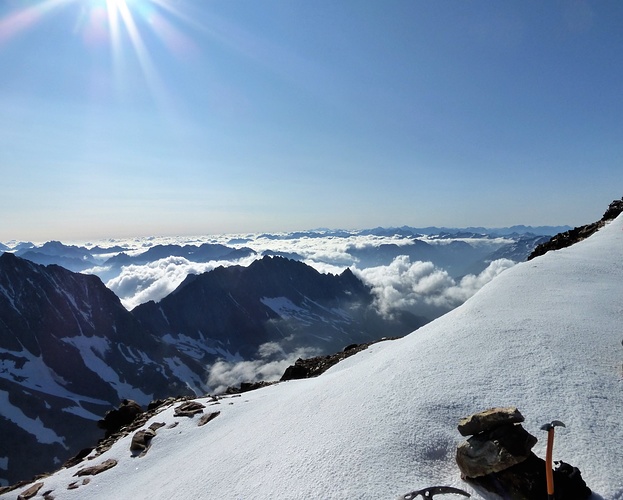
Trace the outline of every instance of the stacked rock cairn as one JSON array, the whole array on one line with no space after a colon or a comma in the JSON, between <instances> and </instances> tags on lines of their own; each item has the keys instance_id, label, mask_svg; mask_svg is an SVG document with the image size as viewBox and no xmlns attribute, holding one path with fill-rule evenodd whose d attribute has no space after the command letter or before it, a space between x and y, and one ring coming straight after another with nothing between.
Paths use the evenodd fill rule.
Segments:
<instances>
[{"instance_id":1,"label":"stacked rock cairn","mask_svg":"<svg viewBox=\"0 0 623 500\"><path fill-rule=\"evenodd\" d=\"M469 438L457 446L456 460L463 478L474 486L494 493L505 499L520 500L547 500L547 490L545 461L537 456L531 451L538 440L523 428L524 416L514 407L489 409L462 419L458 426L460 434ZM591 496L591 491L586 485L578 469L559 460L554 471L554 481L556 485L556 500L585 500Z\"/></svg>"}]
</instances>

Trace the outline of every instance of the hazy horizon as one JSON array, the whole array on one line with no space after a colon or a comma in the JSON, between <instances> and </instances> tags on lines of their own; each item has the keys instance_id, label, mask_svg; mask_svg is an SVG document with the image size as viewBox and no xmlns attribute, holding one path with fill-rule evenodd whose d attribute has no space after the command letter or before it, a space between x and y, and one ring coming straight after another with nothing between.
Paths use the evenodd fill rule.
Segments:
<instances>
[{"instance_id":1,"label":"hazy horizon","mask_svg":"<svg viewBox=\"0 0 623 500\"><path fill-rule=\"evenodd\" d=\"M358 228L333 228L323 227L273 231L255 231L191 234L130 234L126 236L82 237L54 237L40 239L14 238L0 239L0 243L12 248L16 245L23 244L31 244L39 246L56 240L64 245L91 247L105 244L118 245L138 243L146 249L153 245L171 244L186 245L190 244L215 243L226 244L231 240L248 238L253 239L263 235L279 238L288 239L297 233L322 234L333 237L335 233L348 233L352 235L376 229L427 229L436 228L440 230L458 231L474 229L484 229L493 234L497 230L504 230L515 227L531 228L535 230L541 230L545 228L570 228L575 227L568 224L550 224L536 225L521 223L494 227L480 225L462 226L445 226L427 225L415 226L406 224L389 226L370 226ZM587 223L594 222L599 219L599 215Z\"/></svg>"}]
</instances>

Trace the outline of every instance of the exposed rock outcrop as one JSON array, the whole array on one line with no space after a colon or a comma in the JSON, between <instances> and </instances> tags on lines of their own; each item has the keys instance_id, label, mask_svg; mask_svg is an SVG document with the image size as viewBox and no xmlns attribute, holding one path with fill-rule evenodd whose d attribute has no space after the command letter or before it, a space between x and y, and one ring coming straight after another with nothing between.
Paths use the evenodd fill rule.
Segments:
<instances>
[{"instance_id":1,"label":"exposed rock outcrop","mask_svg":"<svg viewBox=\"0 0 623 500\"><path fill-rule=\"evenodd\" d=\"M216 411L211 413L203 414L199 420L198 425L198 426L202 426L208 423L218 416L220 415L220 411Z\"/></svg>"},{"instance_id":2,"label":"exposed rock outcrop","mask_svg":"<svg viewBox=\"0 0 623 500\"><path fill-rule=\"evenodd\" d=\"M98 421L98 427L106 431L106 438L117 432L123 427L133 422L143 411L142 407L136 402L132 400L125 399L121 401L119 408L108 411L102 420Z\"/></svg>"},{"instance_id":3,"label":"exposed rock outcrop","mask_svg":"<svg viewBox=\"0 0 623 500\"><path fill-rule=\"evenodd\" d=\"M352 344L347 346L341 351L335 354L304 359L301 358L297 359L294 365L290 365L285 371L280 380L283 381L310 378L315 377L323 373L331 367L341 361L357 353L366 349L371 345L378 342L388 340L394 340L399 337L394 337L390 338L383 338L374 342L359 344Z\"/></svg>"},{"instance_id":4,"label":"exposed rock outcrop","mask_svg":"<svg viewBox=\"0 0 623 500\"><path fill-rule=\"evenodd\" d=\"M572 245L580 241L589 237L602 227L609 221L615 219L623 210L623 198L620 200L615 200L611 202L608 208L600 220L591 224L581 226L565 232L557 234L548 241L537 246L529 256L527 260L543 255L551 250L558 250Z\"/></svg>"},{"instance_id":5,"label":"exposed rock outcrop","mask_svg":"<svg viewBox=\"0 0 623 500\"><path fill-rule=\"evenodd\" d=\"M147 428L149 429L140 430L135 433L132 438L130 446L130 451L134 454L138 454L146 451L150 444L153 437L155 437L156 433L154 430Z\"/></svg>"}]
</instances>

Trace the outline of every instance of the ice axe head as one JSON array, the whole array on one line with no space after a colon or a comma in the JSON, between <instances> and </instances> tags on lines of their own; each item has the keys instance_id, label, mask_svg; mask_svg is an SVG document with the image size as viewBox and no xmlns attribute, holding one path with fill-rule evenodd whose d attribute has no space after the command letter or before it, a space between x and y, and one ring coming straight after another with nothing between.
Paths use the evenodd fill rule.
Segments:
<instances>
[{"instance_id":1,"label":"ice axe head","mask_svg":"<svg viewBox=\"0 0 623 500\"><path fill-rule=\"evenodd\" d=\"M553 429L558 426L562 427L566 427L564 423L558 420L553 420L552 422L544 424L541 428L541 430L543 430L548 431Z\"/></svg>"}]
</instances>

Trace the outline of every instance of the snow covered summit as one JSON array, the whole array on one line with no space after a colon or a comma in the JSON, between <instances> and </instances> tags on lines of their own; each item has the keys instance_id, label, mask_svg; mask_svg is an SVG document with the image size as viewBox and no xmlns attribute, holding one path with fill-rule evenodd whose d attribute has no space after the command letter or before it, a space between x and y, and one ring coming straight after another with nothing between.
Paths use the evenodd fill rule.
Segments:
<instances>
[{"instance_id":1,"label":"snow covered summit","mask_svg":"<svg viewBox=\"0 0 623 500\"><path fill-rule=\"evenodd\" d=\"M127 498L278 499L395 499L398 495L431 485L463 487L475 498L490 498L462 481L454 459L457 444L463 439L456 429L461 417L495 406L517 406L525 417L524 428L540 439L533 451L542 458L545 454L545 435L540 425L558 418L568 426L557 433L554 457L578 466L595 499L623 499L623 428L620 423L623 407L623 327L623 214L589 238L571 247L550 253L505 271L458 308L400 340L378 343L338 364L318 378L281 383L235 397L197 399L205 406L204 414L220 412L211 422L198 427L199 418L175 417L173 407L166 408L147 423L162 422L145 456L132 456L129 435L103 454L41 480L41 491L63 499ZM111 459L118 463L110 469L92 477L86 485L76 472ZM15 498L15 491L0 498Z\"/></svg>"}]
</instances>

